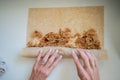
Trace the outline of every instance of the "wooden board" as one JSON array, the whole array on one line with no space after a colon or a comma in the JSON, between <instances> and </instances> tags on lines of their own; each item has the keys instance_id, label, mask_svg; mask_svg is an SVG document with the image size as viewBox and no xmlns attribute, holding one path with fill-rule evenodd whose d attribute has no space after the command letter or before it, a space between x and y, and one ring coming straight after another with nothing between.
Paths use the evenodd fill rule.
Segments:
<instances>
[{"instance_id":1,"label":"wooden board","mask_svg":"<svg viewBox=\"0 0 120 80\"><path fill-rule=\"evenodd\" d=\"M51 32L55 32L59 31L60 28L65 29L65 28L69 28L71 29L73 34L76 33L82 33L82 32L92 28L96 30L97 34L98 34L101 45L102 50L91 50L91 52L93 52L100 53L96 55L98 55L101 57L97 57L102 60L106 60L107 58L107 53L105 49L104 51L104 7L102 6L95 6L91 7L73 7L55 8L30 8L29 11L28 20L27 33L27 37L26 42L27 42L31 40L31 35L35 30L39 31L43 33L43 37L46 33ZM35 47L36 48L24 48L21 53L22 53L22 56L27 57L35 57L37 56L37 52L40 48ZM70 55L71 54L67 53L68 55L62 53L62 55L65 55L66 57L70 57ZM41 48L41 49L45 49L43 48ZM65 49L68 50L70 49Z\"/></svg>"},{"instance_id":2,"label":"wooden board","mask_svg":"<svg viewBox=\"0 0 120 80\"><path fill-rule=\"evenodd\" d=\"M44 35L49 32L54 32L59 31L59 28L69 28L71 29L73 33L82 33L82 32L91 28L95 29L96 30L99 37L102 48L103 50L104 48L104 7L100 6L98 7L79 7L63 8L30 8L29 11L28 21L27 34L27 42L31 40L31 34L36 30L42 32L43 34Z\"/></svg>"}]
</instances>

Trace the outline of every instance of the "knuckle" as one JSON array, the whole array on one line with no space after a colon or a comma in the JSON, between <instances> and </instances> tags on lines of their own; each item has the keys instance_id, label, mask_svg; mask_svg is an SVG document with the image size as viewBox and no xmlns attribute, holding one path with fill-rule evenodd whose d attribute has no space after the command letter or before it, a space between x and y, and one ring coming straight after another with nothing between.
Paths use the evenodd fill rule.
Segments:
<instances>
[{"instance_id":1,"label":"knuckle","mask_svg":"<svg viewBox=\"0 0 120 80\"><path fill-rule=\"evenodd\" d=\"M46 71L44 71L42 72L45 77L48 77L49 75L50 74Z\"/></svg>"},{"instance_id":2,"label":"knuckle","mask_svg":"<svg viewBox=\"0 0 120 80\"><path fill-rule=\"evenodd\" d=\"M47 77L49 76L48 72L44 75Z\"/></svg>"},{"instance_id":3,"label":"knuckle","mask_svg":"<svg viewBox=\"0 0 120 80\"><path fill-rule=\"evenodd\" d=\"M46 61L46 59L44 59L43 58L42 63L45 63Z\"/></svg>"},{"instance_id":4,"label":"knuckle","mask_svg":"<svg viewBox=\"0 0 120 80\"><path fill-rule=\"evenodd\" d=\"M83 74L79 74L79 76L80 76L82 80L89 80L91 79L87 79L87 77Z\"/></svg>"},{"instance_id":5,"label":"knuckle","mask_svg":"<svg viewBox=\"0 0 120 80\"><path fill-rule=\"evenodd\" d=\"M56 56L56 54L53 54L52 57L55 58Z\"/></svg>"},{"instance_id":6,"label":"knuckle","mask_svg":"<svg viewBox=\"0 0 120 80\"><path fill-rule=\"evenodd\" d=\"M36 67L34 67L33 70L36 71L37 71Z\"/></svg>"},{"instance_id":7,"label":"knuckle","mask_svg":"<svg viewBox=\"0 0 120 80\"><path fill-rule=\"evenodd\" d=\"M41 69L38 69L35 71L42 72Z\"/></svg>"},{"instance_id":8,"label":"knuckle","mask_svg":"<svg viewBox=\"0 0 120 80\"><path fill-rule=\"evenodd\" d=\"M89 79L88 79L84 76L83 75L83 80L91 80Z\"/></svg>"},{"instance_id":9,"label":"knuckle","mask_svg":"<svg viewBox=\"0 0 120 80\"><path fill-rule=\"evenodd\" d=\"M33 67L34 72L35 71L38 71L38 67Z\"/></svg>"}]
</instances>

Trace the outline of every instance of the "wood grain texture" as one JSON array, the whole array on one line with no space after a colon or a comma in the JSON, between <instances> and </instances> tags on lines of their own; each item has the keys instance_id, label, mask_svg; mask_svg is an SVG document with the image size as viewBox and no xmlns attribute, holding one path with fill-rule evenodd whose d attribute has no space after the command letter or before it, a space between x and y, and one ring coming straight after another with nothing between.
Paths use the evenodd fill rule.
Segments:
<instances>
[{"instance_id":1,"label":"wood grain texture","mask_svg":"<svg viewBox=\"0 0 120 80\"><path fill-rule=\"evenodd\" d=\"M89 50L94 53L95 53L98 59L102 60L106 60L108 59L107 52L108 51L104 50L104 7L102 6L92 6L90 7L72 7L54 8L30 8L29 11L28 19L27 32L27 38L26 42L30 41L32 38L31 39L31 34L36 30L41 32L43 33L43 37L46 33L51 32L55 32L59 31L60 27L62 29L69 28L71 29L73 34L77 33L81 33L87 30L92 28L96 30L97 34L98 34L101 45L102 50ZM38 53L38 50L43 49L45 51L49 49L47 48L58 49L58 48L63 52L59 53L65 57L70 57L71 53L71 50L74 50L70 48L60 47L41 47L43 48L37 47L32 48L34 47L28 48L29 47L25 48L24 48L21 53L22 53L21 55L25 57L36 57Z\"/></svg>"},{"instance_id":2,"label":"wood grain texture","mask_svg":"<svg viewBox=\"0 0 120 80\"><path fill-rule=\"evenodd\" d=\"M35 30L40 31L43 33L43 37L46 33L51 32L55 32L59 31L59 28L63 28L62 29L66 28L70 28L72 30L73 34L78 33L82 33L82 32L92 28L96 30L99 37L100 42L101 44L101 48L104 49L104 7L100 6L96 7L77 7L55 8L30 8L29 11L28 21L27 34L27 42L31 40L31 35Z\"/></svg>"}]
</instances>

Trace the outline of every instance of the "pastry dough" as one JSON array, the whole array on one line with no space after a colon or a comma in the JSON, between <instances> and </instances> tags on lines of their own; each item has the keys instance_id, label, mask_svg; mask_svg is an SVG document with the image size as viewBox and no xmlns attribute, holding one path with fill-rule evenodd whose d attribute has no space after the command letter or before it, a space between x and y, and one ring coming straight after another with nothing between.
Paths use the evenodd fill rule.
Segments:
<instances>
[{"instance_id":1,"label":"pastry dough","mask_svg":"<svg viewBox=\"0 0 120 80\"><path fill-rule=\"evenodd\" d=\"M46 51L48 51L50 49L54 50L58 49L60 51L58 53L64 57L65 58L71 58L71 54L73 50L76 50L76 47L75 49L71 48L63 47L57 47L49 46L47 47L40 47L42 48L37 47L23 48L22 52L21 53L23 54L20 54L24 57L33 58L37 57L39 51L42 50L43 51L42 56L44 56ZM101 50L91 49L93 50L84 49L86 50L90 52L90 53L94 53L96 56L98 60L103 60L103 61L108 59L107 52L106 50Z\"/></svg>"},{"instance_id":2,"label":"pastry dough","mask_svg":"<svg viewBox=\"0 0 120 80\"><path fill-rule=\"evenodd\" d=\"M96 53L95 54L98 56L100 56L99 59L103 59L103 60L107 59L107 53L105 49L104 51L104 7L102 6L92 6L90 7L73 7L55 8L30 8L29 11L28 20L27 33L27 37L26 44L33 39L36 35L32 35L34 36L32 38L31 36L35 30L36 32L36 30L42 33L43 34L36 34L40 36L36 38L35 38L34 42L36 42L37 41L39 37L44 36L48 33L51 32L57 33L58 30L59 32L59 29L63 29L68 28L70 29L72 33L70 34L81 33L90 29L94 29L96 32L99 38L101 49L93 49L89 51ZM48 46L44 46L46 47L27 47L22 50L22 56L29 57L36 57L38 53L38 50L43 49L44 51L48 49ZM58 50L58 47L60 51L63 50L60 54L67 57L70 57L72 49L76 49L78 48L74 48L60 47L50 46L49 48L55 49L57 48ZM88 50L87 48L86 50Z\"/></svg>"}]
</instances>

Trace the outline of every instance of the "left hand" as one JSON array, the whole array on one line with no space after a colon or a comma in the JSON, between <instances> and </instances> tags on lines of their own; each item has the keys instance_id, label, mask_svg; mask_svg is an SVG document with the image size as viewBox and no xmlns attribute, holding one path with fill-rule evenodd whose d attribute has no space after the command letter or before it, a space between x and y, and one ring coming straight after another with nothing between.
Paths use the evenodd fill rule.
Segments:
<instances>
[{"instance_id":1,"label":"left hand","mask_svg":"<svg viewBox=\"0 0 120 80\"><path fill-rule=\"evenodd\" d=\"M39 54L33 67L33 69L29 80L46 80L46 79L50 74L52 71L60 61L61 61L62 57L61 55L58 55L58 50L55 50L54 53L51 49L47 51L45 56L42 58L42 51L39 51ZM52 55L49 54L53 53L52 54Z\"/></svg>"}]
</instances>

